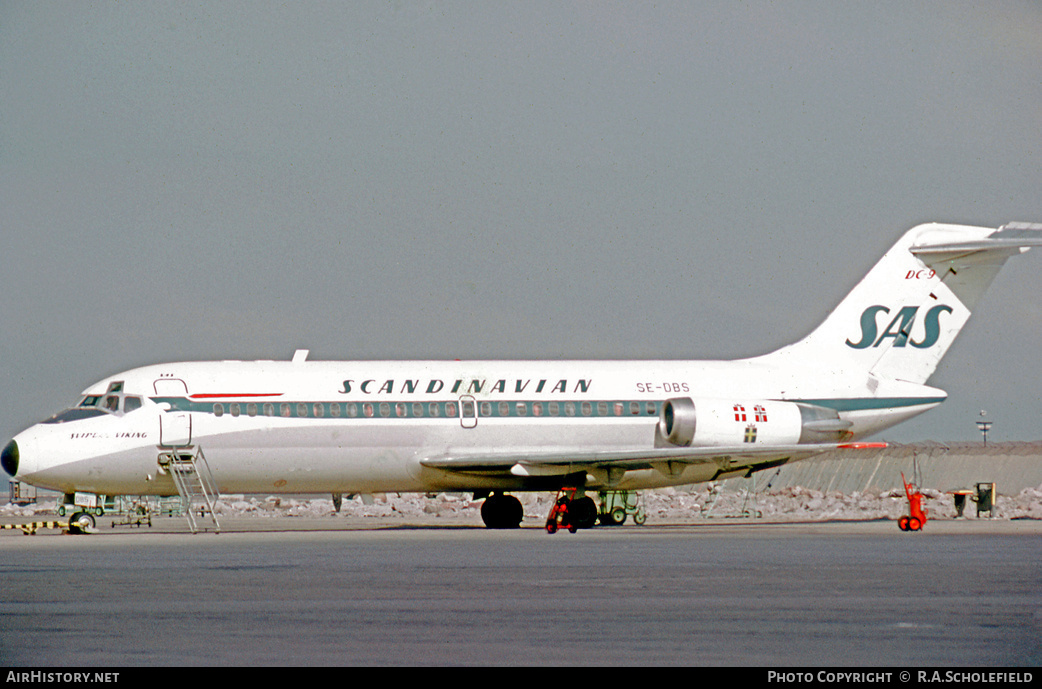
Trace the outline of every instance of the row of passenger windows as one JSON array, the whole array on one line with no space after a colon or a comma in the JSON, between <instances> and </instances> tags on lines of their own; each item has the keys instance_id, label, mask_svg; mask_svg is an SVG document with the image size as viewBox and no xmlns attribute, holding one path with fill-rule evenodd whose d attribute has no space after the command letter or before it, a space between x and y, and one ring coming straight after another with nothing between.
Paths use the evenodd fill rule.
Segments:
<instances>
[{"instance_id":1,"label":"row of passenger windows","mask_svg":"<svg viewBox=\"0 0 1042 689\"><path fill-rule=\"evenodd\" d=\"M656 402L589 402L526 401L510 402L477 402L465 400L461 402L365 403L262 403L229 403L226 412L235 417L243 414L252 417L256 415L311 418L334 417L378 417L422 418L457 417L461 410L464 417L474 418L476 407L480 417L494 417L593 416L657 415ZM215 403L212 410L215 416L223 416L226 411L224 403Z\"/></svg>"}]
</instances>

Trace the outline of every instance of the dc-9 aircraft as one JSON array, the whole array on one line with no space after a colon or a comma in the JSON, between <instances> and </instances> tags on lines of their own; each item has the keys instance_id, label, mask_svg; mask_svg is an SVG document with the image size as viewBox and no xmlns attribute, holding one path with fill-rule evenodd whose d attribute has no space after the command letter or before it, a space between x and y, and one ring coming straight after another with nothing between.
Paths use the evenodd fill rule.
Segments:
<instances>
[{"instance_id":1,"label":"dc-9 aircraft","mask_svg":"<svg viewBox=\"0 0 1042 689\"><path fill-rule=\"evenodd\" d=\"M308 361L305 349L288 361L226 361L171 363L136 368L107 378L85 390L76 405L18 434L2 451L1 466L18 481L72 495L191 495L195 493L348 493L465 491L482 500L482 520L491 528L518 527L523 510L513 491L561 491L546 527L584 528L611 517L587 493L647 489L743 476L829 450L859 447L858 440L940 405L947 393L925 384L1007 258L1042 243L1042 224L1010 223L997 229L946 224L923 224L905 233L815 331L797 342L765 355L733 361ZM87 510L76 508L69 525L93 526Z\"/></svg>"}]
</instances>

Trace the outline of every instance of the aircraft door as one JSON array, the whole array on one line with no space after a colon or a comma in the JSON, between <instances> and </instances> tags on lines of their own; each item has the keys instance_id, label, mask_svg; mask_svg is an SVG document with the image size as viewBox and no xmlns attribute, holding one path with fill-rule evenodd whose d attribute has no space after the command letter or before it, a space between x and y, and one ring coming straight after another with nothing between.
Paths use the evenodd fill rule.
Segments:
<instances>
[{"instance_id":1,"label":"aircraft door","mask_svg":"<svg viewBox=\"0 0 1042 689\"><path fill-rule=\"evenodd\" d=\"M192 443L192 420L190 414L186 411L179 411L171 410L161 412L159 418L159 445L163 447L186 447ZM154 381L154 387L157 397L188 398L187 384L183 380L166 378Z\"/></svg>"},{"instance_id":2,"label":"aircraft door","mask_svg":"<svg viewBox=\"0 0 1042 689\"><path fill-rule=\"evenodd\" d=\"M472 428L476 427L478 420L478 406L474 397L469 395L460 396L459 402L460 424L465 428Z\"/></svg>"}]
</instances>

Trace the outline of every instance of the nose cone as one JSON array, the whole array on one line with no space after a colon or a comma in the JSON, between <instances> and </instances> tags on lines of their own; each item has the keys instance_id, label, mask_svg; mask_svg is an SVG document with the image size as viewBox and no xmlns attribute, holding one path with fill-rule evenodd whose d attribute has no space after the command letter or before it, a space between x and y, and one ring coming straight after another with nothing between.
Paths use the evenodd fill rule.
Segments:
<instances>
[{"instance_id":1,"label":"nose cone","mask_svg":"<svg viewBox=\"0 0 1042 689\"><path fill-rule=\"evenodd\" d=\"M4 448L0 454L0 465L11 477L15 477L18 472L20 456L17 441L11 440Z\"/></svg>"}]
</instances>

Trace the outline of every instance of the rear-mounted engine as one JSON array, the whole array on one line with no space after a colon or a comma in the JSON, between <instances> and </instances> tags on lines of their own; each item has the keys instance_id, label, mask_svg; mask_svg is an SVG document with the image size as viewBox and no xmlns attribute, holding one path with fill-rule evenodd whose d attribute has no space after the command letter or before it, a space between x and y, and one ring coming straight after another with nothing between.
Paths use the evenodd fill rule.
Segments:
<instances>
[{"instance_id":1,"label":"rear-mounted engine","mask_svg":"<svg viewBox=\"0 0 1042 689\"><path fill-rule=\"evenodd\" d=\"M672 398L663 403L656 434L656 444L662 446L732 446L746 444L793 445L797 444L838 442L849 438L852 423L840 418L836 410L803 403L768 400L746 400L738 401L704 398Z\"/></svg>"}]
</instances>

